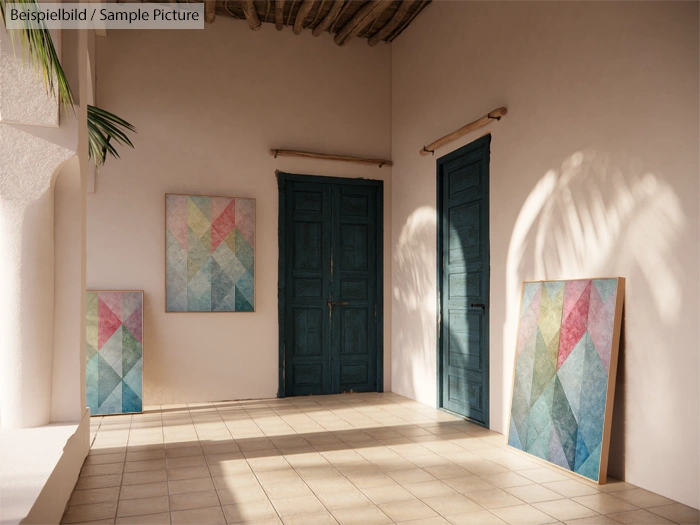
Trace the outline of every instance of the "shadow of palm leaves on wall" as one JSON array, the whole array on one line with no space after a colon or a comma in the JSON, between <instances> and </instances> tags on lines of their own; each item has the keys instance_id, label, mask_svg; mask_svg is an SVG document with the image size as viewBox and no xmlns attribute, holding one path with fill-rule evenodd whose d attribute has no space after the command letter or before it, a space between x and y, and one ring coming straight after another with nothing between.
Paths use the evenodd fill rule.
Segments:
<instances>
[{"instance_id":1,"label":"shadow of palm leaves on wall","mask_svg":"<svg viewBox=\"0 0 700 525\"><path fill-rule=\"evenodd\" d=\"M566 279L618 275L631 277L638 269L646 281L659 317L667 324L672 324L681 308L681 271L674 250L687 222L680 200L670 185L652 173L645 172L640 160L619 158L589 150L575 153L565 160L560 170L547 172L530 194L517 219L508 252L507 269L508 315L517 315L520 284L524 279Z\"/></svg>"},{"instance_id":2,"label":"shadow of palm leaves on wall","mask_svg":"<svg viewBox=\"0 0 700 525\"><path fill-rule=\"evenodd\" d=\"M435 207L423 206L416 209L407 219L400 233L394 258L400 275L405 284L401 287L393 287L393 295L396 300L395 305L394 319L403 319L405 324L410 326L410 330L399 329L395 332L397 339L394 343L396 348L409 348L419 346L426 351L415 354L408 352L401 353L403 362L393 361L392 368L408 372L395 376L394 381L404 381L403 391L418 395L426 389L434 390L434 385L424 385L424 377L436 377L429 372L436 367L434 355L426 350L434 347L436 339L436 274L435 239L437 224Z\"/></svg>"},{"instance_id":3,"label":"shadow of palm leaves on wall","mask_svg":"<svg viewBox=\"0 0 700 525\"><path fill-rule=\"evenodd\" d=\"M520 299L520 282L532 279L570 279L592 277L622 276L627 279L625 311L635 310L631 330L637 342L626 357L624 320L612 425L609 473L624 479L625 465L626 426L629 419L637 419L658 391L675 392L673 365L668 359L657 359L659 352L669 345L669 335L677 330L684 302L683 275L676 254L687 226L687 219L678 196L670 185L658 176L645 170L641 161L588 150L575 153L564 161L560 170L550 170L539 180L522 207L512 233L506 264L506 320L503 331L505 352L514 351ZM511 399L512 361L506 360L503 372L504 399ZM664 425L659 422L648 434L663 434ZM627 407L627 400L632 394L635 398L634 409ZM651 360L657 364L651 369L640 364ZM652 390L641 385L655 385Z\"/></svg>"}]
</instances>

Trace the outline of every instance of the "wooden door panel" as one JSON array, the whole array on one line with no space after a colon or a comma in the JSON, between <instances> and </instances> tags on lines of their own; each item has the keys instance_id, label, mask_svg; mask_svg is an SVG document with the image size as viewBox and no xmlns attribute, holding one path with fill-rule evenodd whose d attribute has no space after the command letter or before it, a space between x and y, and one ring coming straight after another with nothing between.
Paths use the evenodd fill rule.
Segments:
<instances>
[{"instance_id":1,"label":"wooden door panel","mask_svg":"<svg viewBox=\"0 0 700 525\"><path fill-rule=\"evenodd\" d=\"M352 391L375 391L381 386L378 377L381 369L378 365L381 333L378 313L381 264L378 248L381 242L380 185L373 181L344 183L336 179L301 177L303 181L293 180L286 183L281 195L280 209L286 220L280 226L280 232L285 232L280 244L281 264L285 264L284 285L280 290L280 318L284 320L281 332L281 354L284 364L279 378L285 395L325 394Z\"/></svg>"},{"instance_id":2,"label":"wooden door panel","mask_svg":"<svg viewBox=\"0 0 700 525\"><path fill-rule=\"evenodd\" d=\"M335 239L334 250L334 260L339 260L338 268L334 266L333 301L339 304L333 310L333 339L340 343L334 349L332 362L338 362L335 376L339 392L356 391L373 391L377 390L376 373L377 345L376 317L377 253L377 216L376 187L338 185L333 189Z\"/></svg>"},{"instance_id":3,"label":"wooden door panel","mask_svg":"<svg viewBox=\"0 0 700 525\"><path fill-rule=\"evenodd\" d=\"M329 344L330 334L327 301L330 292L329 273L330 228L325 217L330 205L330 194L323 184L301 183L287 186L289 236L287 244L291 262L288 268L287 280L290 284L288 312L285 316L286 350L287 355L286 378L286 395L322 394L327 392L331 384L330 359L324 349Z\"/></svg>"},{"instance_id":4,"label":"wooden door panel","mask_svg":"<svg viewBox=\"0 0 700 525\"><path fill-rule=\"evenodd\" d=\"M440 213L440 235L438 256L440 280L439 372L440 376L440 406L488 426L488 282L489 278L488 245L488 136L438 160L438 206Z\"/></svg>"},{"instance_id":5,"label":"wooden door panel","mask_svg":"<svg viewBox=\"0 0 700 525\"><path fill-rule=\"evenodd\" d=\"M293 352L296 357L321 357L323 354L323 309L315 307L295 307L293 310L293 329L292 336L293 344Z\"/></svg>"}]
</instances>

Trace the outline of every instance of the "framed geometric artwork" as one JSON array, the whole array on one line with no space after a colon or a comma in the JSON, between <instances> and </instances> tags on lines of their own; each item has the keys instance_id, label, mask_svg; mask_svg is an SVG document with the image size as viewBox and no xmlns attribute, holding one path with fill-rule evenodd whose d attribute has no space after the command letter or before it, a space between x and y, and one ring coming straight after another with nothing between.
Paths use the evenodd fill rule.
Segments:
<instances>
[{"instance_id":1,"label":"framed geometric artwork","mask_svg":"<svg viewBox=\"0 0 700 525\"><path fill-rule=\"evenodd\" d=\"M624 292L624 278L524 282L517 339L508 445L601 484L606 482L608 453Z\"/></svg>"},{"instance_id":2,"label":"framed geometric artwork","mask_svg":"<svg viewBox=\"0 0 700 525\"><path fill-rule=\"evenodd\" d=\"M255 199L167 194L165 203L166 215L166 312L253 312L255 308L254 274L255 262L254 252L255 238Z\"/></svg>"},{"instance_id":3,"label":"framed geometric artwork","mask_svg":"<svg viewBox=\"0 0 700 525\"><path fill-rule=\"evenodd\" d=\"M86 401L92 415L117 414L142 412L142 400L143 366L142 356L143 330L143 291L88 291L86 299Z\"/></svg>"}]
</instances>

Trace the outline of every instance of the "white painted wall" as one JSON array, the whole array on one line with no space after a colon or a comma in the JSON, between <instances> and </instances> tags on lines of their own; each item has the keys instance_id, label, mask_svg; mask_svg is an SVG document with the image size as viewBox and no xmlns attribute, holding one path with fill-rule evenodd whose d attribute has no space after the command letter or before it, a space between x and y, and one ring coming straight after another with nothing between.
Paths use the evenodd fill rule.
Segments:
<instances>
[{"instance_id":1,"label":"white painted wall","mask_svg":"<svg viewBox=\"0 0 700 525\"><path fill-rule=\"evenodd\" d=\"M40 72L22 59L22 46L16 40L13 46L7 32L0 27L0 291L0 406L1 412L0 429L0 514L3 523L58 523L89 449L89 414L85 407L84 383L85 211L85 177L87 161L87 133L86 92L87 36L85 31L75 31L65 35L58 32L52 35L77 103L75 111L62 112L59 126L59 108L55 96L47 91Z\"/></svg>"},{"instance_id":2,"label":"white painted wall","mask_svg":"<svg viewBox=\"0 0 700 525\"><path fill-rule=\"evenodd\" d=\"M14 42L4 28L0 28L0 269L0 288L3 292L0 302L0 402L2 428L29 428L48 424L51 419L54 331L54 199L53 184L64 163L78 152L78 120L67 116L62 126L58 127L59 106L55 94L48 93L40 72L24 61L20 42ZM79 62L77 46L73 45L64 50L65 63ZM56 32L53 37L57 50L60 54L61 34ZM83 411L75 405L74 420L79 421ZM81 354L79 347L73 346L72 353L77 359ZM66 377L58 372L55 379L58 385ZM76 359L73 369L80 374L81 364Z\"/></svg>"},{"instance_id":3,"label":"white painted wall","mask_svg":"<svg viewBox=\"0 0 700 525\"><path fill-rule=\"evenodd\" d=\"M203 31L109 31L107 38L97 38L97 104L136 125L135 150L120 148L121 160L109 159L96 180L96 194L88 196L87 251L87 289L144 289L144 401L146 405L243 398L276 397L278 370L277 288L277 221L278 197L275 170L305 174L372 178L385 180L385 298L390 294L390 169L269 156L269 148L286 148L385 158L390 156L390 46L371 47L359 39L340 49L327 33L315 39L308 30L298 37L288 28L279 33L271 23L252 33L246 22L219 17ZM164 194L183 193L256 198L256 313L164 313ZM387 299L385 314L385 389L390 390L390 311Z\"/></svg>"},{"instance_id":4,"label":"white painted wall","mask_svg":"<svg viewBox=\"0 0 700 525\"><path fill-rule=\"evenodd\" d=\"M677 2L433 2L392 45L392 140L393 345L392 382L394 391L432 405L436 400L435 379L435 159L479 137L478 131L440 149L434 158L418 156L420 147L503 104L510 112L501 122L491 124L491 319L491 426L500 432L505 430L510 397L520 281L528 279L551 279L621 275L627 278L623 347L616 393L610 474L698 508L700 491L698 454L699 432L699 265L698 4Z\"/></svg>"}]
</instances>

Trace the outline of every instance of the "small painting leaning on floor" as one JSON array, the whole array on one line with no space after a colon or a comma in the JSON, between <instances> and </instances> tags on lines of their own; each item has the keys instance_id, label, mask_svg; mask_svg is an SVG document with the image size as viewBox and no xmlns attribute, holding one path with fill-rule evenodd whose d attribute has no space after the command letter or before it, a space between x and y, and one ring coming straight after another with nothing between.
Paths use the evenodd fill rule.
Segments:
<instances>
[{"instance_id":1,"label":"small painting leaning on floor","mask_svg":"<svg viewBox=\"0 0 700 525\"><path fill-rule=\"evenodd\" d=\"M86 299L86 401L92 415L98 415L142 412L143 342L143 291L88 291Z\"/></svg>"},{"instance_id":2,"label":"small painting leaning on floor","mask_svg":"<svg viewBox=\"0 0 700 525\"><path fill-rule=\"evenodd\" d=\"M608 452L624 290L624 278L524 282L518 330L508 445L599 483L606 482Z\"/></svg>"}]
</instances>

